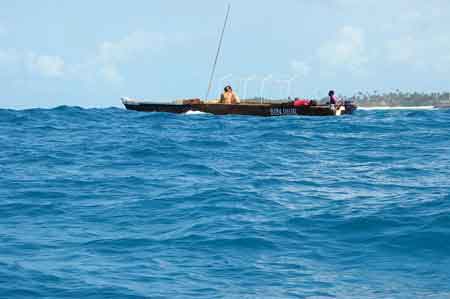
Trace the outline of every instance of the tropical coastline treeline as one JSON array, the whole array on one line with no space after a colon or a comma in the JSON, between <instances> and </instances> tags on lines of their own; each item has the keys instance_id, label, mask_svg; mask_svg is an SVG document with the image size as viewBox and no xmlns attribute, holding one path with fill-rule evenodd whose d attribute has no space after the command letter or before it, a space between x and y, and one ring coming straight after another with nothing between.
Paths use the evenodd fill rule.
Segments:
<instances>
[{"instance_id":1,"label":"tropical coastline treeline","mask_svg":"<svg viewBox=\"0 0 450 299\"><path fill-rule=\"evenodd\" d=\"M450 92L434 92L430 93L418 92L403 92L398 90L394 92L380 93L376 91L369 93L359 92L351 96L340 95L339 98L341 99L355 102L358 106L365 107L404 107L427 106L446 106L450 105ZM258 103L262 102L269 103L285 102L293 99L294 98L282 99L271 99L256 97L249 99L243 101L247 103ZM321 103L326 103L329 99L325 97L320 99L314 99Z\"/></svg>"},{"instance_id":2,"label":"tropical coastline treeline","mask_svg":"<svg viewBox=\"0 0 450 299\"><path fill-rule=\"evenodd\" d=\"M370 107L379 106L383 107L384 106L390 107L395 106L431 106L450 105L450 92L434 92L430 93L418 92L402 92L398 90L393 92L379 94L378 92L368 93L358 92L357 94L350 97L341 97L344 99L353 101L360 106Z\"/></svg>"}]
</instances>

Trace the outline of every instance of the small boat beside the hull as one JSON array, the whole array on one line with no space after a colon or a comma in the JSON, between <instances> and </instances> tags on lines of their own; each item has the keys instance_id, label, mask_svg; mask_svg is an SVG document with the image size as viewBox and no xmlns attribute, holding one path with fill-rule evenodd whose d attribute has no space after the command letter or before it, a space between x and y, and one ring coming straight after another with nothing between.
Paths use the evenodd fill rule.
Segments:
<instances>
[{"instance_id":1,"label":"small boat beside the hull","mask_svg":"<svg viewBox=\"0 0 450 299\"><path fill-rule=\"evenodd\" d=\"M333 116L340 115L351 114L358 108L353 103L347 102L343 105L338 106L334 109L328 105L322 105L295 107L293 103L279 103L275 104L271 103L263 104L240 104L230 105L226 104L206 103L201 102L197 103L170 104L168 103L154 103L136 100L128 98L123 98L122 101L127 110L131 110L145 112L160 112L182 114L190 111L207 113L217 115L239 115L262 116L268 117L273 116L303 115L308 116Z\"/></svg>"}]
</instances>

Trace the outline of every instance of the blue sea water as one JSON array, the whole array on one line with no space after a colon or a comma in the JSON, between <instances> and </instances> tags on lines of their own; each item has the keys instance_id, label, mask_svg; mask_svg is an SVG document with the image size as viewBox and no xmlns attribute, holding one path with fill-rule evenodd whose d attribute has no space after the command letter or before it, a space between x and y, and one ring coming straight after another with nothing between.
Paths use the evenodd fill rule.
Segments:
<instances>
[{"instance_id":1,"label":"blue sea water","mask_svg":"<svg viewBox=\"0 0 450 299\"><path fill-rule=\"evenodd\" d=\"M59 107L54 109L0 110L0 298L384 298L450 298L450 111L358 111L352 117L291 117L269 118L234 116L147 114L116 109L85 109L70 107Z\"/></svg>"}]
</instances>

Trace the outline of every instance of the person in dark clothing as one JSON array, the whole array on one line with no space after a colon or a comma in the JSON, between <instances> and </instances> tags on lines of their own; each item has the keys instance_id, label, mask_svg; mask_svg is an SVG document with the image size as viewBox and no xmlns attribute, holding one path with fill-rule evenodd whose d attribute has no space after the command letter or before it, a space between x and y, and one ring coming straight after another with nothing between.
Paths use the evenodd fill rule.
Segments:
<instances>
[{"instance_id":1,"label":"person in dark clothing","mask_svg":"<svg viewBox=\"0 0 450 299\"><path fill-rule=\"evenodd\" d=\"M334 90L330 90L328 94L329 96L329 104L332 105L336 105L337 103L337 97L335 96L335 92Z\"/></svg>"}]
</instances>

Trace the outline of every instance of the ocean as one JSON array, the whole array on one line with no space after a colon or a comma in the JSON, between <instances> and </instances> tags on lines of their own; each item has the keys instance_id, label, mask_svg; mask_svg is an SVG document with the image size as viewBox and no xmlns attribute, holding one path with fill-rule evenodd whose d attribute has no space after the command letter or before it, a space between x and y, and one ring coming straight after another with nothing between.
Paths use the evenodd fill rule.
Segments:
<instances>
[{"instance_id":1,"label":"ocean","mask_svg":"<svg viewBox=\"0 0 450 299\"><path fill-rule=\"evenodd\" d=\"M333 117L296 117L264 118L243 116L179 115L130 112L122 109L85 109L74 107L59 107L54 109L0 110L0 298L305 298L314 299L345 298L450 298L450 110L390 110L358 111L353 116Z\"/></svg>"}]
</instances>

